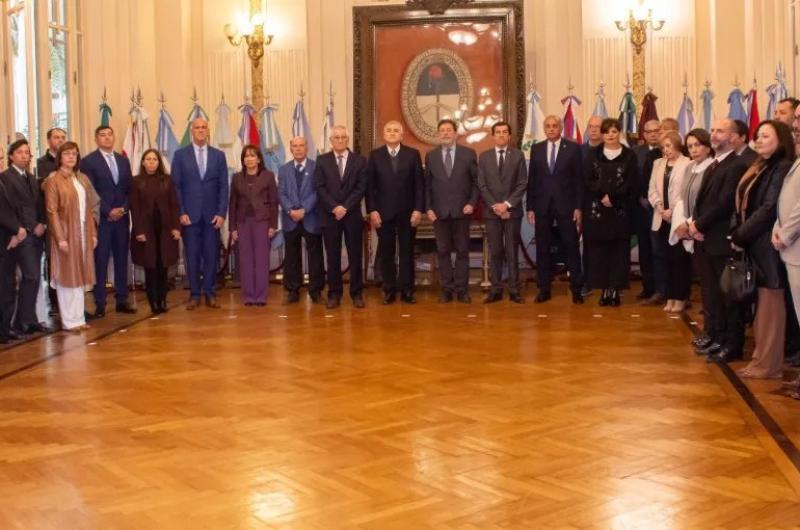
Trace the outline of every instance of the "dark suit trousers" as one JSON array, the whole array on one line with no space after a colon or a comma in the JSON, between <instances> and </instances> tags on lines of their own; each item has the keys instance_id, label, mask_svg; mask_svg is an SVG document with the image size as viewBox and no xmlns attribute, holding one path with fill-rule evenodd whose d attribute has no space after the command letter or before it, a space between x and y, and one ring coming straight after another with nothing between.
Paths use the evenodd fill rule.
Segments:
<instances>
[{"instance_id":1,"label":"dark suit trousers","mask_svg":"<svg viewBox=\"0 0 800 530\"><path fill-rule=\"evenodd\" d=\"M41 280L41 260L43 248L43 240L31 234L15 248L9 251L2 270L3 281L7 282L6 288L11 292L11 314L14 310L14 298L16 298L16 310L15 327L20 328L39 322L36 313L36 302ZM16 270L18 266L22 275L18 290L16 284ZM5 316L10 319L12 315L7 313Z\"/></svg>"},{"instance_id":2,"label":"dark suit trousers","mask_svg":"<svg viewBox=\"0 0 800 530\"><path fill-rule=\"evenodd\" d=\"M114 285L116 304L125 304L128 297L128 287L127 282L130 229L129 224L129 218L126 214L120 221L112 222L102 218L98 228L98 242L95 253L96 282L94 292L96 309L104 312L106 305L106 283L109 258L113 255L114 271Z\"/></svg>"},{"instance_id":3,"label":"dark suit trousers","mask_svg":"<svg viewBox=\"0 0 800 530\"><path fill-rule=\"evenodd\" d=\"M14 285L15 277L12 275L4 275L0 280L0 338L8 338L14 311ZM8 262L14 262L8 250L4 254L0 255L0 271L4 271L9 267Z\"/></svg>"},{"instance_id":4,"label":"dark suit trousers","mask_svg":"<svg viewBox=\"0 0 800 530\"><path fill-rule=\"evenodd\" d=\"M286 290L292 292L298 292L302 285L302 242L305 240L309 274L309 280L308 289L309 293L319 295L324 287L325 277L322 235L308 232L301 221L293 231L289 232L284 230L285 258L283 270L284 274L283 283Z\"/></svg>"},{"instance_id":5,"label":"dark suit trousers","mask_svg":"<svg viewBox=\"0 0 800 530\"><path fill-rule=\"evenodd\" d=\"M384 220L377 230L378 236L378 252L382 273L384 293L393 293L399 290L403 292L412 292L414 288L414 258L413 249L416 230L410 224L411 211L406 214L401 214L388 221ZM397 250L399 246L399 257L396 261Z\"/></svg>"},{"instance_id":6,"label":"dark suit trousers","mask_svg":"<svg viewBox=\"0 0 800 530\"><path fill-rule=\"evenodd\" d=\"M543 292L550 292L551 288L553 267L551 250L552 242L552 226L555 219L567 260L567 264L570 275L570 289L575 293L579 292L583 283L581 260L579 248L579 239L576 226L571 215L559 215L551 205L546 214L536 213L534 229L536 244L537 282L539 290Z\"/></svg>"},{"instance_id":7,"label":"dark suit trousers","mask_svg":"<svg viewBox=\"0 0 800 530\"><path fill-rule=\"evenodd\" d=\"M323 228L323 237L327 259L328 298L342 298L343 284L341 265L342 235L344 238L348 257L350 281L350 297L356 297L361 295L363 289L362 270L362 259L363 251L362 247L363 235L361 214L359 210L348 214L340 221L330 220Z\"/></svg>"},{"instance_id":8,"label":"dark suit trousers","mask_svg":"<svg viewBox=\"0 0 800 530\"><path fill-rule=\"evenodd\" d=\"M638 251L640 272L642 278L643 292L650 294L657 292L665 295L666 285L666 278L656 278L656 273L651 236L651 231L653 215L653 209L649 207L642 207L638 197L634 199L636 203L633 207L634 214L633 219L638 242Z\"/></svg>"},{"instance_id":9,"label":"dark suit trousers","mask_svg":"<svg viewBox=\"0 0 800 530\"><path fill-rule=\"evenodd\" d=\"M508 292L519 294L519 274L518 255L521 227L520 228L521 218L512 218L505 220L497 218L491 218L485 220L490 254L490 276L492 293L502 293L503 287L503 267L505 262L508 268Z\"/></svg>"},{"instance_id":10,"label":"dark suit trousers","mask_svg":"<svg viewBox=\"0 0 800 530\"><path fill-rule=\"evenodd\" d=\"M709 306L704 318L709 319L709 334L714 341L736 354L742 354L744 341L744 305L740 303L728 303L722 294L720 287L720 279L727 260L727 256L712 256L704 255L703 283L709 287Z\"/></svg>"},{"instance_id":11,"label":"dark suit trousers","mask_svg":"<svg viewBox=\"0 0 800 530\"><path fill-rule=\"evenodd\" d=\"M463 294L468 292L469 268L469 238L470 218L438 219L434 223L434 232L436 240L440 281L443 290L455 294ZM451 256L452 251L456 254L454 268Z\"/></svg>"},{"instance_id":12,"label":"dark suit trousers","mask_svg":"<svg viewBox=\"0 0 800 530\"><path fill-rule=\"evenodd\" d=\"M183 236L184 242L186 270L189 280L192 299L199 299L203 293L206 297L215 297L216 278L219 256L220 233L209 221L195 221L191 225L183 227Z\"/></svg>"}]
</instances>

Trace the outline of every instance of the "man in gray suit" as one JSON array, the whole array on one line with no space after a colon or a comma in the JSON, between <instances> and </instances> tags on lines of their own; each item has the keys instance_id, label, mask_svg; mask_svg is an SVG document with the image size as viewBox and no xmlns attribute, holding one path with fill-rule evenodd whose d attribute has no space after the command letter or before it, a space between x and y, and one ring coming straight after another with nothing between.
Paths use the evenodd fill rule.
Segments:
<instances>
[{"instance_id":1,"label":"man in gray suit","mask_svg":"<svg viewBox=\"0 0 800 530\"><path fill-rule=\"evenodd\" d=\"M510 126L507 122L501 121L491 126L495 147L484 152L480 155L478 163L478 186L486 206L484 210L490 255L490 270L491 288L483 303L493 303L501 300L503 288L502 281L504 260L508 267L508 288L510 301L517 303L523 303L519 290L518 248L520 239L520 225L523 212L522 199L527 189L527 172L523 153L518 149L510 145L511 133Z\"/></svg>"},{"instance_id":2,"label":"man in gray suit","mask_svg":"<svg viewBox=\"0 0 800 530\"><path fill-rule=\"evenodd\" d=\"M441 145L430 151L425 157L425 197L427 216L434 226L438 257L440 281L442 288L439 303L450 303L455 296L461 303L470 303L471 299L468 290L469 268L469 237L470 217L473 213L479 197L477 185L477 159L475 151L467 147L456 144L457 126L452 119L443 119L438 124L437 130ZM456 255L454 269L451 256L454 250Z\"/></svg>"}]
</instances>

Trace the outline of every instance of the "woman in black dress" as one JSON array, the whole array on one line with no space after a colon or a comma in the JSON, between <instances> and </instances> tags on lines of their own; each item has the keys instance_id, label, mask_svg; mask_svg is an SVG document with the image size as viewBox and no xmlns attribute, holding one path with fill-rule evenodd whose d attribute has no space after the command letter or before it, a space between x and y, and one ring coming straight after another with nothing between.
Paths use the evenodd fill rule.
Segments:
<instances>
[{"instance_id":1,"label":"woman in black dress","mask_svg":"<svg viewBox=\"0 0 800 530\"><path fill-rule=\"evenodd\" d=\"M621 125L617 119L608 118L603 121L601 128L603 143L592 150L585 162L586 195L583 200L584 242L590 254L597 257L589 271L589 284L593 288L602 290L600 305L620 306L620 291L628 286L628 278L630 259L630 208L633 183L638 182L636 157L633 151L621 144Z\"/></svg>"}]
</instances>

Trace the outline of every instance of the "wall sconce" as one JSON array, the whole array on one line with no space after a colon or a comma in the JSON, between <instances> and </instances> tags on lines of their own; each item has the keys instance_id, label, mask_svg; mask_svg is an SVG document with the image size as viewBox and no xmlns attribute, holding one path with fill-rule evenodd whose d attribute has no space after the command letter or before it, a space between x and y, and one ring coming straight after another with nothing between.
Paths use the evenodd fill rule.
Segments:
<instances>
[{"instance_id":1,"label":"wall sconce","mask_svg":"<svg viewBox=\"0 0 800 530\"><path fill-rule=\"evenodd\" d=\"M630 41L637 53L641 53L643 47L647 40L647 30L648 24L654 32L661 30L665 24L664 20L654 21L652 15L652 9L647 9L646 19L643 15L641 9L637 9L636 17L632 8L628 13L628 21L615 20L615 24L618 30L624 32L630 29L631 33Z\"/></svg>"},{"instance_id":2,"label":"wall sconce","mask_svg":"<svg viewBox=\"0 0 800 530\"><path fill-rule=\"evenodd\" d=\"M224 27L224 33L228 40L233 46L238 47L244 41L247 46L248 56L253 63L254 67L258 67L259 64L264 55L265 47L270 45L274 36L271 34L265 34L264 27L264 16L260 13L256 13L250 19L239 23L237 27L232 24L226 24Z\"/></svg>"}]
</instances>

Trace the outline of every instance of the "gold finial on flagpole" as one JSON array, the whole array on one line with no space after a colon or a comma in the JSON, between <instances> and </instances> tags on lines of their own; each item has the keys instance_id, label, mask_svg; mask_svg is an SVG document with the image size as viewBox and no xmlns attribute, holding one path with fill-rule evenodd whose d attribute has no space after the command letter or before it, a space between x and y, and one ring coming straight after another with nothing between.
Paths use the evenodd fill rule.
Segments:
<instances>
[{"instance_id":1,"label":"gold finial on flagpole","mask_svg":"<svg viewBox=\"0 0 800 530\"><path fill-rule=\"evenodd\" d=\"M159 95L158 101L161 105L162 109L166 108L165 107L166 99L163 90L160 91L160 97Z\"/></svg>"}]
</instances>

